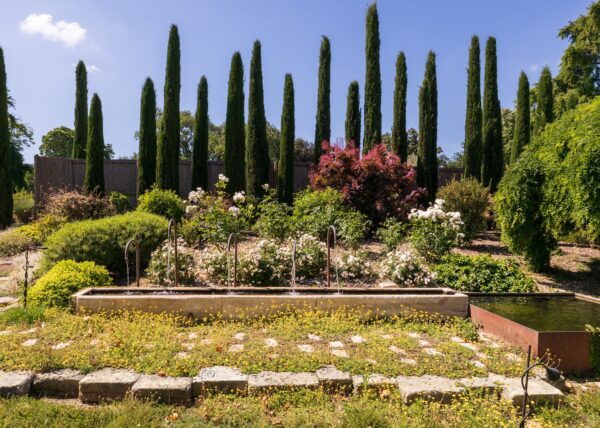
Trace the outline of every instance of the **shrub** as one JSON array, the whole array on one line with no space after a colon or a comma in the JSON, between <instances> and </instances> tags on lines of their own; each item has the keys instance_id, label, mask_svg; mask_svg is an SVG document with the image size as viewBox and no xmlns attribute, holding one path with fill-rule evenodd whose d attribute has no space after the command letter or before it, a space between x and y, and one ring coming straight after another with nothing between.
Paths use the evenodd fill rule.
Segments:
<instances>
[{"instance_id":1,"label":"shrub","mask_svg":"<svg viewBox=\"0 0 600 428\"><path fill-rule=\"evenodd\" d=\"M353 254L348 253L343 255L337 259L336 264L338 270L339 276L345 279L350 280L364 279L367 280L371 279L373 275L373 268L368 258L368 253L361 251L359 251Z\"/></svg>"},{"instance_id":2,"label":"shrub","mask_svg":"<svg viewBox=\"0 0 600 428\"><path fill-rule=\"evenodd\" d=\"M88 220L70 223L66 225L47 239L42 266L46 269L51 267L60 261L70 259L77 261L91 261L107 267L113 274L121 274L125 272L124 253L124 245L131 239L137 239L140 244L140 253L142 268L147 265L152 251L167 237L167 223L165 219L157 215L140 212L131 212L126 214L95 220Z\"/></svg>"},{"instance_id":3,"label":"shrub","mask_svg":"<svg viewBox=\"0 0 600 428\"><path fill-rule=\"evenodd\" d=\"M523 273L513 261L507 260L501 260L497 261L486 255L470 257L459 255L450 255L443 258L433 269L436 273L438 283L460 291L487 292L534 292L534 281Z\"/></svg>"},{"instance_id":4,"label":"shrub","mask_svg":"<svg viewBox=\"0 0 600 428\"><path fill-rule=\"evenodd\" d=\"M0 232L0 257L10 257L21 253L25 251L28 246L33 244L32 240L26 236L19 233L15 229L7 231Z\"/></svg>"},{"instance_id":5,"label":"shrub","mask_svg":"<svg viewBox=\"0 0 600 428\"><path fill-rule=\"evenodd\" d=\"M118 214L122 214L130 210L131 207L128 196L124 194L119 192L114 191L109 194L108 198L110 203Z\"/></svg>"},{"instance_id":6,"label":"shrub","mask_svg":"<svg viewBox=\"0 0 600 428\"><path fill-rule=\"evenodd\" d=\"M70 298L72 294L86 287L94 287L107 286L111 284L111 279L106 268L99 266L92 262L83 262L79 263L72 260L63 260L55 265L51 270L37 280L29 290L28 294L28 298L31 303L39 305L67 307L70 303Z\"/></svg>"},{"instance_id":7,"label":"shrub","mask_svg":"<svg viewBox=\"0 0 600 428\"><path fill-rule=\"evenodd\" d=\"M387 150L384 144L377 145L360 159L358 148L353 144L348 144L345 148L334 146L324 143L323 148L324 152L316 169L310 176L311 187L316 190L322 190L332 188L341 192L343 198L350 206L364 214L376 224L383 222L387 217L394 217L406 219L411 209L418 206L423 197L425 190L416 186L416 170L402 163L397 155Z\"/></svg>"},{"instance_id":8,"label":"shrub","mask_svg":"<svg viewBox=\"0 0 600 428\"><path fill-rule=\"evenodd\" d=\"M382 261L380 267L379 275L381 279L388 280L405 287L423 287L433 285L435 278L435 274L433 274L409 252L397 250L388 253Z\"/></svg>"},{"instance_id":9,"label":"shrub","mask_svg":"<svg viewBox=\"0 0 600 428\"><path fill-rule=\"evenodd\" d=\"M73 221L91 219L96 219L109 216L115 214L116 212L108 197L93 193L84 193L74 190L61 189L51 191L46 195L42 212L46 215L51 215L55 217L61 217L69 221Z\"/></svg>"},{"instance_id":10,"label":"shrub","mask_svg":"<svg viewBox=\"0 0 600 428\"><path fill-rule=\"evenodd\" d=\"M296 278L310 278L322 274L326 265L326 257L324 247L317 239L312 236L307 234L302 234L297 241L296 250ZM291 273L291 251L289 264ZM291 243L287 245L290 249L292 245Z\"/></svg>"},{"instance_id":11,"label":"shrub","mask_svg":"<svg viewBox=\"0 0 600 428\"><path fill-rule=\"evenodd\" d=\"M175 278L175 261L174 246L169 251L169 246L168 241L164 241L162 245L153 252L147 269L147 273L149 278L153 283L161 285L172 284ZM181 284L193 284L195 280L194 270L194 257L193 250L186 246L185 242L182 238L178 238L177 258L178 264L178 282ZM170 267L169 272L167 272L168 262L170 263Z\"/></svg>"},{"instance_id":12,"label":"shrub","mask_svg":"<svg viewBox=\"0 0 600 428\"><path fill-rule=\"evenodd\" d=\"M556 247L556 240L552 234L551 227L543 213L546 175L543 165L531 152L526 150L520 157L516 164L511 167L504 176L500 183L498 192L495 196L495 209L497 220L502 232L502 239L508 246L511 251L524 255L532 270L537 272L547 270L550 262L550 254Z\"/></svg>"},{"instance_id":13,"label":"shrub","mask_svg":"<svg viewBox=\"0 0 600 428\"><path fill-rule=\"evenodd\" d=\"M159 215L164 217L167 219L174 219L179 222L183 216L185 211L185 207L184 203L175 191L162 189L155 186L152 189L139 196L137 210L143 212Z\"/></svg>"},{"instance_id":14,"label":"shrub","mask_svg":"<svg viewBox=\"0 0 600 428\"><path fill-rule=\"evenodd\" d=\"M393 251L406 239L411 225L408 222L400 220L396 218L387 218L381 225L377 231L377 236L383 244L387 251Z\"/></svg>"},{"instance_id":15,"label":"shrub","mask_svg":"<svg viewBox=\"0 0 600 428\"><path fill-rule=\"evenodd\" d=\"M34 202L33 193L26 191L18 191L13 196L13 213L17 223L23 224L28 223L31 219L33 214L34 206Z\"/></svg>"},{"instance_id":16,"label":"shrub","mask_svg":"<svg viewBox=\"0 0 600 428\"><path fill-rule=\"evenodd\" d=\"M438 188L437 197L445 201L444 206L448 211L458 211L461 215L461 219L464 223L463 231L467 240L471 240L474 236L485 228L485 215L489 205L490 195L488 189L483 186L479 181L473 178L465 178L460 181L452 181L439 189Z\"/></svg>"},{"instance_id":17,"label":"shrub","mask_svg":"<svg viewBox=\"0 0 600 428\"><path fill-rule=\"evenodd\" d=\"M254 228L261 237L268 239L274 239L282 241L291 235L293 228L292 224L291 211L290 207L286 204L277 202L274 191L269 191L266 196L258 205L259 216L254 226Z\"/></svg>"},{"instance_id":18,"label":"shrub","mask_svg":"<svg viewBox=\"0 0 600 428\"><path fill-rule=\"evenodd\" d=\"M29 224L21 226L15 230L15 233L30 240L35 245L43 245L49 236L61 228L67 220L63 217L58 216L54 214L45 214L37 220Z\"/></svg>"},{"instance_id":19,"label":"shrub","mask_svg":"<svg viewBox=\"0 0 600 428\"><path fill-rule=\"evenodd\" d=\"M444 210L444 201L438 198L433 205L426 210L415 210L410 214L411 230L409 236L409 241L418 254L429 262L436 261L451 251L451 249L461 244L464 236L461 231L462 227L461 216L459 212L448 212Z\"/></svg>"}]
</instances>

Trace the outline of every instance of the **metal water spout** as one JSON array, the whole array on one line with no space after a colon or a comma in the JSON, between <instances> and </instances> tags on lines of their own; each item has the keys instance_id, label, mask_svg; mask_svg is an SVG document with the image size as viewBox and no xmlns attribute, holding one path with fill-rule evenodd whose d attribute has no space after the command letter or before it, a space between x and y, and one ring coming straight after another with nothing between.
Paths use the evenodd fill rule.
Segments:
<instances>
[{"instance_id":1,"label":"metal water spout","mask_svg":"<svg viewBox=\"0 0 600 428\"><path fill-rule=\"evenodd\" d=\"M232 242L233 240L234 254L234 262L233 287L237 287L237 277L238 255L238 243L237 234L231 233L228 238L226 250L227 256L227 281L228 293L230 290L230 271L231 273L230 264L230 253Z\"/></svg>"},{"instance_id":2,"label":"metal water spout","mask_svg":"<svg viewBox=\"0 0 600 428\"><path fill-rule=\"evenodd\" d=\"M140 285L140 270L141 262L140 255L139 242L134 239L130 239L126 244L125 248L124 253L126 268L126 278L127 282L126 284L128 287L130 283L129 266L130 266L129 259L129 252L132 244L135 248L135 260L136 266L135 264L136 272L136 286L139 287Z\"/></svg>"},{"instance_id":3,"label":"metal water spout","mask_svg":"<svg viewBox=\"0 0 600 428\"><path fill-rule=\"evenodd\" d=\"M292 293L296 294L294 293L296 293L295 287L296 289L296 255L297 245L296 240L294 240L292 246L292 262L291 273Z\"/></svg>"},{"instance_id":4,"label":"metal water spout","mask_svg":"<svg viewBox=\"0 0 600 428\"><path fill-rule=\"evenodd\" d=\"M168 226L168 233L167 264L167 280L171 279L170 278L171 268L170 258L171 252L172 244L174 248L174 286L177 287L178 285L178 252L177 243L178 239L177 232L177 223L174 219L170 219Z\"/></svg>"},{"instance_id":5,"label":"metal water spout","mask_svg":"<svg viewBox=\"0 0 600 428\"><path fill-rule=\"evenodd\" d=\"M337 235L336 230L334 225L330 225L327 230L327 240L326 238L327 246L327 286L330 287L331 285L331 248L333 247L335 255L337 256ZM337 288L339 294L340 288L338 270L337 257L335 267Z\"/></svg>"}]
</instances>

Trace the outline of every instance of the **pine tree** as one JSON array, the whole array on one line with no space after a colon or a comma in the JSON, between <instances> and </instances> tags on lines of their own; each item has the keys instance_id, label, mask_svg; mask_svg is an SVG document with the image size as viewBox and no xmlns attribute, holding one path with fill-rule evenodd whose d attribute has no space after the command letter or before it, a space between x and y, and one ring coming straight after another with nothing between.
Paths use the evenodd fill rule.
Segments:
<instances>
[{"instance_id":1,"label":"pine tree","mask_svg":"<svg viewBox=\"0 0 600 428\"><path fill-rule=\"evenodd\" d=\"M361 124L361 114L359 102L360 97L359 92L359 85L357 81L352 81L348 88L345 127L345 139L347 144L351 141L353 141L357 148L360 144Z\"/></svg>"},{"instance_id":2,"label":"pine tree","mask_svg":"<svg viewBox=\"0 0 600 428\"><path fill-rule=\"evenodd\" d=\"M283 203L292 204L293 200L294 157L295 123L294 88L291 74L285 74L284 93L281 121L281 137L278 170L278 200Z\"/></svg>"},{"instance_id":3,"label":"pine tree","mask_svg":"<svg viewBox=\"0 0 600 428\"><path fill-rule=\"evenodd\" d=\"M11 171L10 138L8 108L8 101L7 78L3 50L0 46L0 229L6 228L12 223L13 209L13 201Z\"/></svg>"},{"instance_id":4,"label":"pine tree","mask_svg":"<svg viewBox=\"0 0 600 428\"><path fill-rule=\"evenodd\" d=\"M394 94L392 136L392 149L400 158L403 163L407 162L408 154L408 143L406 125L406 108L407 86L407 69L405 55L402 51L397 55L396 66L396 70Z\"/></svg>"},{"instance_id":5,"label":"pine tree","mask_svg":"<svg viewBox=\"0 0 600 428\"><path fill-rule=\"evenodd\" d=\"M248 125L246 151L246 191L248 195L260 197L264 191L262 186L269 183L269 177L270 163L266 130L266 122L264 106L264 99L262 75L261 44L257 39L254 43L250 67L248 108Z\"/></svg>"},{"instance_id":6,"label":"pine tree","mask_svg":"<svg viewBox=\"0 0 600 428\"><path fill-rule=\"evenodd\" d=\"M83 61L79 61L76 67L76 89L74 129L75 136L73 141L72 158L77 159L85 159L86 155L85 151L87 143L88 111L87 88L87 72L86 67Z\"/></svg>"},{"instance_id":7,"label":"pine tree","mask_svg":"<svg viewBox=\"0 0 600 428\"><path fill-rule=\"evenodd\" d=\"M104 151L103 120L101 101L97 94L94 94L91 101L88 128L88 140L86 150L86 166L84 184L84 191L88 193L97 192L102 193L104 190Z\"/></svg>"},{"instance_id":8,"label":"pine tree","mask_svg":"<svg viewBox=\"0 0 600 428\"><path fill-rule=\"evenodd\" d=\"M553 122L554 118L554 114L553 110L554 106L553 87L553 83L551 73L547 65L542 71L537 87L536 131L541 132L547 124Z\"/></svg>"},{"instance_id":9,"label":"pine tree","mask_svg":"<svg viewBox=\"0 0 600 428\"><path fill-rule=\"evenodd\" d=\"M156 96L154 84L150 77L146 77L142 92L140 116L139 142L138 167L138 181L137 190L138 196L149 190L156 181L156 163L157 147L156 124Z\"/></svg>"},{"instance_id":10,"label":"pine tree","mask_svg":"<svg viewBox=\"0 0 600 428\"><path fill-rule=\"evenodd\" d=\"M366 60L365 89L364 114L364 128L363 153L367 153L374 145L381 143L381 78L379 56L380 47L379 26L379 22L376 3L374 3L367 9L366 26L366 44L365 48Z\"/></svg>"},{"instance_id":11,"label":"pine tree","mask_svg":"<svg viewBox=\"0 0 600 428\"><path fill-rule=\"evenodd\" d=\"M428 57L425 69L425 76L419 94L419 135L417 169L417 181L418 185L427 189L430 201L435 200L437 190L438 178L437 151L437 82L435 58L435 54L430 51Z\"/></svg>"},{"instance_id":12,"label":"pine tree","mask_svg":"<svg viewBox=\"0 0 600 428\"><path fill-rule=\"evenodd\" d=\"M464 157L464 173L465 177L472 177L481 180L482 122L481 93L480 84L481 80L480 61L480 47L479 38L474 35L471 40L471 44L469 52L468 80L467 85L467 100L465 124Z\"/></svg>"},{"instance_id":13,"label":"pine tree","mask_svg":"<svg viewBox=\"0 0 600 428\"><path fill-rule=\"evenodd\" d=\"M157 171L156 176L157 184L160 188L173 190L178 192L179 183L179 172L180 126L180 44L177 26L172 25L170 30L167 53L166 71L164 89L164 106L157 153Z\"/></svg>"},{"instance_id":14,"label":"pine tree","mask_svg":"<svg viewBox=\"0 0 600 428\"><path fill-rule=\"evenodd\" d=\"M323 141L330 141L331 134L330 123L330 83L331 75L330 71L331 61L330 40L325 36L322 37L319 60L318 83L318 91L315 135L314 146L315 151L314 162L318 164L321 154Z\"/></svg>"},{"instance_id":15,"label":"pine tree","mask_svg":"<svg viewBox=\"0 0 600 428\"><path fill-rule=\"evenodd\" d=\"M482 184L489 187L492 192L495 192L498 184L503 174L503 147L500 103L498 97L497 74L496 42L495 38L490 37L486 44L486 55L484 81L483 108L482 158L482 168L481 172Z\"/></svg>"},{"instance_id":16,"label":"pine tree","mask_svg":"<svg viewBox=\"0 0 600 428\"><path fill-rule=\"evenodd\" d=\"M521 72L519 80L517 96L517 102L515 118L515 124L514 137L511 148L511 156L510 163L512 164L516 162L523 149L530 142L530 97L529 82L527 76L524 72Z\"/></svg>"},{"instance_id":17,"label":"pine tree","mask_svg":"<svg viewBox=\"0 0 600 428\"><path fill-rule=\"evenodd\" d=\"M225 174L229 179L227 190L231 193L245 190L245 134L244 101L244 82L242 58L239 52L235 52L232 58L229 78L228 89L227 108L225 126Z\"/></svg>"},{"instance_id":18,"label":"pine tree","mask_svg":"<svg viewBox=\"0 0 600 428\"><path fill-rule=\"evenodd\" d=\"M195 190L198 186L206 190L208 187L208 143L209 127L208 104L208 85L206 77L202 76L198 86L197 95L197 107L194 120L194 131L192 153L192 167L191 188Z\"/></svg>"}]
</instances>

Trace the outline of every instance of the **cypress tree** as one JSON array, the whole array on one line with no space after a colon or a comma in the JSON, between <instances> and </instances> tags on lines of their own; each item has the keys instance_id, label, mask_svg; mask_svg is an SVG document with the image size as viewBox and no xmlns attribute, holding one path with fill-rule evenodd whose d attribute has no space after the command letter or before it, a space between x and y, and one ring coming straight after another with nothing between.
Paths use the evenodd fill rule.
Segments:
<instances>
[{"instance_id":1,"label":"cypress tree","mask_svg":"<svg viewBox=\"0 0 600 428\"><path fill-rule=\"evenodd\" d=\"M530 142L530 99L529 82L527 76L524 72L521 72L519 80L517 96L517 104L515 118L515 126L514 137L511 148L511 164L515 163L523 149Z\"/></svg>"},{"instance_id":2,"label":"cypress tree","mask_svg":"<svg viewBox=\"0 0 600 428\"><path fill-rule=\"evenodd\" d=\"M156 124L156 96L154 84L150 77L146 77L142 92L140 116L139 142L138 167L138 180L137 191L138 195L142 194L152 186L156 181L156 163L157 147Z\"/></svg>"},{"instance_id":3,"label":"cypress tree","mask_svg":"<svg viewBox=\"0 0 600 428\"><path fill-rule=\"evenodd\" d=\"M374 3L367 9L366 26L366 44L365 48L366 60L364 116L364 130L363 153L367 153L374 145L381 143L381 78L379 56L380 45L379 30L379 22L376 3Z\"/></svg>"},{"instance_id":4,"label":"cypress tree","mask_svg":"<svg viewBox=\"0 0 600 428\"><path fill-rule=\"evenodd\" d=\"M194 121L194 129L192 153L192 167L191 188L194 189L200 187L207 190L208 184L208 143L209 127L208 104L208 85L206 77L202 76L198 86L197 95L197 106Z\"/></svg>"},{"instance_id":5,"label":"cypress tree","mask_svg":"<svg viewBox=\"0 0 600 428\"><path fill-rule=\"evenodd\" d=\"M246 191L248 195L255 196L261 196L264 191L262 186L269 183L269 177L270 163L266 130L266 120L265 116L262 74L261 45L257 39L254 43L250 67L248 110L248 125L246 151Z\"/></svg>"},{"instance_id":6,"label":"cypress tree","mask_svg":"<svg viewBox=\"0 0 600 428\"><path fill-rule=\"evenodd\" d=\"M359 85L357 81L352 81L348 88L345 127L345 135L346 145L352 140L355 144L357 148L360 144L361 120L361 114L359 102Z\"/></svg>"},{"instance_id":7,"label":"cypress tree","mask_svg":"<svg viewBox=\"0 0 600 428\"><path fill-rule=\"evenodd\" d=\"M87 71L84 62L80 60L76 67L76 92L74 120L74 136L72 154L72 158L77 159L85 159L86 155L85 151L87 143L88 114L87 105L88 102L87 97Z\"/></svg>"},{"instance_id":8,"label":"cypress tree","mask_svg":"<svg viewBox=\"0 0 600 428\"><path fill-rule=\"evenodd\" d=\"M551 73L547 65L542 71L537 87L537 106L536 129L538 132L543 130L546 124L553 122L554 118L553 105L554 107L553 86Z\"/></svg>"},{"instance_id":9,"label":"cypress tree","mask_svg":"<svg viewBox=\"0 0 600 428\"><path fill-rule=\"evenodd\" d=\"M84 184L84 191L89 193L94 192L98 192L102 193L104 190L104 145L102 108L101 101L97 94L93 94L91 102L88 124L88 140L86 150L86 166Z\"/></svg>"},{"instance_id":10,"label":"cypress tree","mask_svg":"<svg viewBox=\"0 0 600 428\"><path fill-rule=\"evenodd\" d=\"M229 77L227 105L225 128L225 175L229 178L228 189L230 193L245 190L245 130L244 107L244 82L242 58L239 52L235 52L232 58Z\"/></svg>"},{"instance_id":11,"label":"cypress tree","mask_svg":"<svg viewBox=\"0 0 600 428\"><path fill-rule=\"evenodd\" d=\"M178 192L178 179L179 175L178 171L180 142L180 44L177 26L172 25L170 30L167 53L166 71L164 87L164 106L157 153L157 170L156 177L157 183L160 188L173 190Z\"/></svg>"},{"instance_id":12,"label":"cypress tree","mask_svg":"<svg viewBox=\"0 0 600 428\"><path fill-rule=\"evenodd\" d=\"M428 190L428 196L431 201L435 200L437 190L438 178L437 151L437 82L435 58L435 54L430 50L425 69L425 76L419 94L419 134L417 168L417 181L419 186L424 187Z\"/></svg>"},{"instance_id":13,"label":"cypress tree","mask_svg":"<svg viewBox=\"0 0 600 428\"><path fill-rule=\"evenodd\" d=\"M498 97L497 74L496 41L494 37L489 37L486 46L486 56L484 82L483 107L482 161L481 177L483 186L489 186L491 191L495 192L498 184L503 174L503 147L500 103Z\"/></svg>"},{"instance_id":14,"label":"cypress tree","mask_svg":"<svg viewBox=\"0 0 600 428\"><path fill-rule=\"evenodd\" d=\"M278 185L277 189L279 202L283 202L289 204L293 203L294 151L295 130L294 93L294 88L291 74L286 74L285 78L284 89L283 104L281 120L281 135L280 150L278 168Z\"/></svg>"},{"instance_id":15,"label":"cypress tree","mask_svg":"<svg viewBox=\"0 0 600 428\"><path fill-rule=\"evenodd\" d=\"M405 55L402 51L397 55L396 66L396 70L394 94L392 136L392 150L400 157L401 161L405 163L408 157L408 140L406 126L406 107L407 85L407 71Z\"/></svg>"},{"instance_id":16,"label":"cypress tree","mask_svg":"<svg viewBox=\"0 0 600 428\"><path fill-rule=\"evenodd\" d=\"M0 229L7 227L12 223L13 209L13 201L11 171L10 138L8 108L8 99L7 80L3 50L0 46Z\"/></svg>"},{"instance_id":17,"label":"cypress tree","mask_svg":"<svg viewBox=\"0 0 600 428\"><path fill-rule=\"evenodd\" d=\"M480 47L479 38L474 35L471 40L471 44L469 52L468 80L467 85L467 101L465 123L464 158L464 173L465 177L472 177L481 180L482 124L481 95L480 83L481 79L480 62Z\"/></svg>"},{"instance_id":18,"label":"cypress tree","mask_svg":"<svg viewBox=\"0 0 600 428\"><path fill-rule=\"evenodd\" d=\"M322 141L330 141L331 132L330 125L330 81L331 77L330 70L331 61L330 40L325 36L322 37L319 60L318 83L318 90L315 137L314 144L315 153L314 158L315 163L319 162L320 157L322 150Z\"/></svg>"}]
</instances>

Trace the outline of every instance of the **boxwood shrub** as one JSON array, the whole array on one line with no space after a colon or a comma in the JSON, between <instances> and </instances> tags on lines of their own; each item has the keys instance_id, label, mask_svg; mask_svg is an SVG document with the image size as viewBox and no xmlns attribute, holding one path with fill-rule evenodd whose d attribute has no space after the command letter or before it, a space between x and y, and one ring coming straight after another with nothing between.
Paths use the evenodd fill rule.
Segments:
<instances>
[{"instance_id":1,"label":"boxwood shrub","mask_svg":"<svg viewBox=\"0 0 600 428\"><path fill-rule=\"evenodd\" d=\"M180 221L184 214L185 210L185 204L175 191L162 189L154 186L152 189L139 196L138 201L137 211L145 212L160 215L168 219L174 218L175 220Z\"/></svg>"},{"instance_id":2,"label":"boxwood shrub","mask_svg":"<svg viewBox=\"0 0 600 428\"><path fill-rule=\"evenodd\" d=\"M146 266L149 261L152 252L167 237L167 220L160 216L142 212L132 212L124 214L95 220L86 220L67 224L48 238L45 244L47 248L44 253L42 264L42 270L49 269L61 260L92 261L107 268L112 274L123 274L126 268L124 261L124 247L129 239L137 239L140 243L142 267Z\"/></svg>"}]
</instances>

